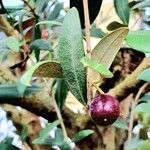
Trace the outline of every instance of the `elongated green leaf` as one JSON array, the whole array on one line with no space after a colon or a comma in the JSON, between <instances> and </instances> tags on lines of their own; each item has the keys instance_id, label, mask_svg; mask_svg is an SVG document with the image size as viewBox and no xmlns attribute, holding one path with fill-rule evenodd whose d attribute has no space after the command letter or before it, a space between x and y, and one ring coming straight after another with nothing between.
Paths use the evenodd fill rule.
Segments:
<instances>
[{"instance_id":1,"label":"elongated green leaf","mask_svg":"<svg viewBox=\"0 0 150 150\"><path fill-rule=\"evenodd\" d=\"M114 21L115 22L110 23L107 27L108 30L112 31L119 28L123 27L127 27L127 26L118 22Z\"/></svg>"},{"instance_id":2,"label":"elongated green leaf","mask_svg":"<svg viewBox=\"0 0 150 150\"><path fill-rule=\"evenodd\" d=\"M36 76L47 77L55 78L55 77L57 78L62 77L62 71L59 63L55 62L52 62L48 60L49 61L43 61L38 63L33 66L20 78L19 82L18 89L21 94L23 94L27 86L30 86L30 83L32 76Z\"/></svg>"},{"instance_id":3,"label":"elongated green leaf","mask_svg":"<svg viewBox=\"0 0 150 150\"><path fill-rule=\"evenodd\" d=\"M69 89L72 93L82 104L86 104L87 100L86 91L86 79L85 70L83 65L80 61L83 56L84 58L84 49L83 45L81 27L79 17L77 10L75 8L71 8L73 9L70 9L64 19L62 27L62 32L60 37L59 46L59 55L60 61L63 71L64 76L66 81L66 83Z\"/></svg>"},{"instance_id":4,"label":"elongated green leaf","mask_svg":"<svg viewBox=\"0 0 150 150\"><path fill-rule=\"evenodd\" d=\"M49 123L45 128L40 131L39 136L39 137L32 142L35 144L44 144L45 139L48 137L50 131L52 130L59 125L61 121L59 120L54 121L53 123Z\"/></svg>"},{"instance_id":5,"label":"elongated green leaf","mask_svg":"<svg viewBox=\"0 0 150 150\"><path fill-rule=\"evenodd\" d=\"M150 69L147 69L145 70L138 75L137 79L147 81L145 82L150 82Z\"/></svg>"},{"instance_id":6,"label":"elongated green leaf","mask_svg":"<svg viewBox=\"0 0 150 150\"><path fill-rule=\"evenodd\" d=\"M137 105L134 111L137 112L139 112L150 113L150 103L142 103L138 105Z\"/></svg>"},{"instance_id":7,"label":"elongated green leaf","mask_svg":"<svg viewBox=\"0 0 150 150\"><path fill-rule=\"evenodd\" d=\"M85 67L89 67L102 75L102 76L107 77L112 77L113 75L107 68L107 67L102 64L96 62L86 57L83 57L81 60L81 61L84 65Z\"/></svg>"},{"instance_id":8,"label":"elongated green leaf","mask_svg":"<svg viewBox=\"0 0 150 150\"><path fill-rule=\"evenodd\" d=\"M150 93L145 94L142 98L141 96L140 101L145 102L150 102Z\"/></svg>"},{"instance_id":9,"label":"elongated green leaf","mask_svg":"<svg viewBox=\"0 0 150 150\"><path fill-rule=\"evenodd\" d=\"M47 40L42 39L38 39L34 41L29 45L29 49L32 50L45 50L52 51L52 50L51 46Z\"/></svg>"},{"instance_id":10,"label":"elongated green leaf","mask_svg":"<svg viewBox=\"0 0 150 150\"><path fill-rule=\"evenodd\" d=\"M0 85L0 99L17 99L22 97L22 95L18 92L17 87L17 85L16 84L12 84L8 85L10 84L6 85L7 84L3 85ZM27 87L25 91L23 96L28 96L36 93L40 91L41 89L41 87L37 86L29 86L31 87Z\"/></svg>"},{"instance_id":11,"label":"elongated green leaf","mask_svg":"<svg viewBox=\"0 0 150 150\"><path fill-rule=\"evenodd\" d=\"M115 30L109 34L104 37L98 44L94 49L91 54L93 60L106 66L109 68L111 65L117 53L122 45L125 38L128 32L128 29L124 27L122 28L120 28Z\"/></svg>"},{"instance_id":12,"label":"elongated green leaf","mask_svg":"<svg viewBox=\"0 0 150 150\"><path fill-rule=\"evenodd\" d=\"M113 124L113 126L117 128L126 129L127 131L128 127L127 122L124 120L119 118L119 119L116 120Z\"/></svg>"},{"instance_id":13,"label":"elongated green leaf","mask_svg":"<svg viewBox=\"0 0 150 150\"><path fill-rule=\"evenodd\" d=\"M50 14L47 19L49 20L53 20L57 19L58 15L59 17L60 12L63 8L63 3L57 3L54 8L54 9Z\"/></svg>"},{"instance_id":14,"label":"elongated green leaf","mask_svg":"<svg viewBox=\"0 0 150 150\"><path fill-rule=\"evenodd\" d=\"M114 3L115 9L118 15L123 22L124 24L128 25L129 21L130 12L128 4L128 0L114 0Z\"/></svg>"},{"instance_id":15,"label":"elongated green leaf","mask_svg":"<svg viewBox=\"0 0 150 150\"><path fill-rule=\"evenodd\" d=\"M38 15L44 11L48 4L49 0L41 0L43 1L39 0L36 0L35 5L35 13Z\"/></svg>"},{"instance_id":16,"label":"elongated green leaf","mask_svg":"<svg viewBox=\"0 0 150 150\"><path fill-rule=\"evenodd\" d=\"M70 143L64 141L62 145L61 145L58 147L62 150L72 150L71 145L70 147Z\"/></svg>"},{"instance_id":17,"label":"elongated green leaf","mask_svg":"<svg viewBox=\"0 0 150 150\"><path fill-rule=\"evenodd\" d=\"M27 130L27 126L23 126L23 129L22 129L20 137L22 142L25 143L28 135L27 132L28 134Z\"/></svg>"},{"instance_id":18,"label":"elongated green leaf","mask_svg":"<svg viewBox=\"0 0 150 150\"><path fill-rule=\"evenodd\" d=\"M142 1L133 6L132 9L138 9L136 8L140 9L138 8L150 7L150 0L142 0Z\"/></svg>"},{"instance_id":19,"label":"elongated green leaf","mask_svg":"<svg viewBox=\"0 0 150 150\"><path fill-rule=\"evenodd\" d=\"M62 110L63 107L68 93L68 88L64 80L65 79L57 79L57 85L55 93L55 99L60 110Z\"/></svg>"},{"instance_id":20,"label":"elongated green leaf","mask_svg":"<svg viewBox=\"0 0 150 150\"><path fill-rule=\"evenodd\" d=\"M88 130L84 130L77 133L72 139L72 141L76 143L76 142L80 141L90 135L94 133L94 131L92 130L86 129Z\"/></svg>"},{"instance_id":21,"label":"elongated green leaf","mask_svg":"<svg viewBox=\"0 0 150 150\"><path fill-rule=\"evenodd\" d=\"M44 25L42 24L47 25L51 27L54 26L61 26L63 24L61 22L55 21L41 21L36 24L37 25Z\"/></svg>"},{"instance_id":22,"label":"elongated green leaf","mask_svg":"<svg viewBox=\"0 0 150 150\"><path fill-rule=\"evenodd\" d=\"M96 26L92 26L90 30L90 35L93 37L101 38L105 36L107 34L105 33L99 28L94 27Z\"/></svg>"},{"instance_id":23,"label":"elongated green leaf","mask_svg":"<svg viewBox=\"0 0 150 150\"><path fill-rule=\"evenodd\" d=\"M126 36L126 41L128 45L129 46L134 49L142 52L149 53L150 53L150 30L143 30L138 31L130 31L127 37Z\"/></svg>"}]
</instances>

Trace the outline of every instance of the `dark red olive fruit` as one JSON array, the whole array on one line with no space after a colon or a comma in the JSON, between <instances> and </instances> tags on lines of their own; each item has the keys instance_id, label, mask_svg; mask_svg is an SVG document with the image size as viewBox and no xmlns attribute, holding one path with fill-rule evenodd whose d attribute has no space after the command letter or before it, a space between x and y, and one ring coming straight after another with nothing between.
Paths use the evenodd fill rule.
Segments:
<instances>
[{"instance_id":1,"label":"dark red olive fruit","mask_svg":"<svg viewBox=\"0 0 150 150\"><path fill-rule=\"evenodd\" d=\"M116 121L119 116L120 112L119 108L119 104L118 100L114 97L110 95L102 94L100 95L99 95L94 98L89 106L89 113L93 121L97 124L103 126L107 126L112 124Z\"/></svg>"}]
</instances>

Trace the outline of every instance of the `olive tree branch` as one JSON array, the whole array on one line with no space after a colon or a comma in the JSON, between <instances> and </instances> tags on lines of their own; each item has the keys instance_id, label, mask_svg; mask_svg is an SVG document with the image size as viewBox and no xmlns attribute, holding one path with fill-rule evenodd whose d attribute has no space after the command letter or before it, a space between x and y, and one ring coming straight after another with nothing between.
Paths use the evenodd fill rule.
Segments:
<instances>
[{"instance_id":1,"label":"olive tree branch","mask_svg":"<svg viewBox=\"0 0 150 150\"><path fill-rule=\"evenodd\" d=\"M67 133L63 120L61 113L56 102L55 97L54 99L54 95L51 90L50 88L49 90L49 87L45 78L43 78L45 85L47 89L47 92L52 101L56 111L58 119L62 120L61 121L60 125L61 123L61 127L64 135L64 138L67 139L68 137Z\"/></svg>"},{"instance_id":2,"label":"olive tree branch","mask_svg":"<svg viewBox=\"0 0 150 150\"><path fill-rule=\"evenodd\" d=\"M91 53L90 55L91 50L90 35L90 24L89 11L88 4L88 0L83 0L84 15L85 21L85 28L86 44L86 51L89 58L91 58ZM87 68L87 94L88 102L90 102L93 97L92 84L92 73L91 69Z\"/></svg>"}]
</instances>

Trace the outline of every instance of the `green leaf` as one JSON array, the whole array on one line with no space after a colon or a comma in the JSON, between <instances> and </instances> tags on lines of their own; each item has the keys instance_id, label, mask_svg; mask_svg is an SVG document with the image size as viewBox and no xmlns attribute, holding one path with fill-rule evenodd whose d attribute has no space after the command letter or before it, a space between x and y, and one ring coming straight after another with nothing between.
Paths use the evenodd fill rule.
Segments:
<instances>
[{"instance_id":1,"label":"green leaf","mask_svg":"<svg viewBox=\"0 0 150 150\"><path fill-rule=\"evenodd\" d=\"M150 103L142 103L138 105L137 105L134 111L138 113L142 112L146 113L150 113Z\"/></svg>"},{"instance_id":2,"label":"green leaf","mask_svg":"<svg viewBox=\"0 0 150 150\"><path fill-rule=\"evenodd\" d=\"M23 126L23 129L22 129L20 137L22 142L24 142L22 143L26 142L26 139L28 135L27 132L27 126Z\"/></svg>"},{"instance_id":3,"label":"green leaf","mask_svg":"<svg viewBox=\"0 0 150 150\"><path fill-rule=\"evenodd\" d=\"M84 65L85 67L89 67L102 75L102 76L107 77L113 77L113 75L107 68L107 67L102 64L95 62L92 60L86 57L83 57L81 60L81 61Z\"/></svg>"},{"instance_id":4,"label":"green leaf","mask_svg":"<svg viewBox=\"0 0 150 150\"><path fill-rule=\"evenodd\" d=\"M12 145L11 144L7 144L1 143L0 145L0 149L3 150L18 150L18 148L16 148Z\"/></svg>"},{"instance_id":5,"label":"green leaf","mask_svg":"<svg viewBox=\"0 0 150 150\"><path fill-rule=\"evenodd\" d=\"M60 110L62 110L65 103L66 98L68 93L68 88L64 80L65 79L57 79L57 84L56 82L57 85L55 93L55 99Z\"/></svg>"},{"instance_id":6,"label":"green leaf","mask_svg":"<svg viewBox=\"0 0 150 150\"><path fill-rule=\"evenodd\" d=\"M58 128L55 132L55 140L51 143L54 145L61 145L62 144L64 140L64 136L62 130L63 129Z\"/></svg>"},{"instance_id":7,"label":"green leaf","mask_svg":"<svg viewBox=\"0 0 150 150\"><path fill-rule=\"evenodd\" d=\"M9 85L5 84L3 85L2 83L0 86L0 99L17 99L22 97L22 95L18 92L17 87L17 85L15 84L9 84L11 85L7 84ZM27 96L32 95L38 92L42 89L41 87L37 86L34 85L34 86L27 87L25 91L23 96Z\"/></svg>"},{"instance_id":8,"label":"green leaf","mask_svg":"<svg viewBox=\"0 0 150 150\"><path fill-rule=\"evenodd\" d=\"M114 127L128 130L128 126L126 121L120 118L116 120L113 124Z\"/></svg>"},{"instance_id":9,"label":"green leaf","mask_svg":"<svg viewBox=\"0 0 150 150\"><path fill-rule=\"evenodd\" d=\"M150 7L150 0L144 0L140 2L133 6L132 9L138 9L136 8L140 9L138 8Z\"/></svg>"},{"instance_id":10,"label":"green leaf","mask_svg":"<svg viewBox=\"0 0 150 150\"><path fill-rule=\"evenodd\" d=\"M33 66L23 75L22 76L19 81L18 90L21 94L23 94L27 86L30 86L30 83L32 76L36 76L47 77L55 78L55 77L57 78L62 77L62 71L59 63L55 62L52 62L48 60L49 61L43 61L38 63Z\"/></svg>"},{"instance_id":11,"label":"green leaf","mask_svg":"<svg viewBox=\"0 0 150 150\"><path fill-rule=\"evenodd\" d=\"M143 141L141 145L139 145L138 150L149 150L150 148L150 140L147 140Z\"/></svg>"},{"instance_id":12,"label":"green leaf","mask_svg":"<svg viewBox=\"0 0 150 150\"><path fill-rule=\"evenodd\" d=\"M47 25L50 27L57 26L61 26L63 24L61 22L55 21L41 21L37 23L36 26L39 25L44 25L42 24Z\"/></svg>"},{"instance_id":13,"label":"green leaf","mask_svg":"<svg viewBox=\"0 0 150 150\"><path fill-rule=\"evenodd\" d=\"M71 8L73 9L70 9L64 19L62 27L62 32L60 36L59 47L59 55L60 61L65 79L67 85L69 89L72 93L77 99L79 101L83 104L86 105L87 100L86 89L86 73L84 67L80 61L83 56L84 58L84 50L82 36L81 28L78 11L77 10L76 8Z\"/></svg>"},{"instance_id":14,"label":"green leaf","mask_svg":"<svg viewBox=\"0 0 150 150\"><path fill-rule=\"evenodd\" d=\"M90 135L94 133L94 131L92 130L86 129L88 130L84 130L77 133L72 139L72 141L76 143L76 142L80 141Z\"/></svg>"},{"instance_id":15,"label":"green leaf","mask_svg":"<svg viewBox=\"0 0 150 150\"><path fill-rule=\"evenodd\" d=\"M126 36L126 41L129 47L130 47L141 52L148 53L150 53L150 30L141 30L139 31L130 31L127 37Z\"/></svg>"},{"instance_id":16,"label":"green leaf","mask_svg":"<svg viewBox=\"0 0 150 150\"><path fill-rule=\"evenodd\" d=\"M72 150L71 145L70 147L69 143L65 142L63 144L58 147L62 150Z\"/></svg>"},{"instance_id":17,"label":"green leaf","mask_svg":"<svg viewBox=\"0 0 150 150\"><path fill-rule=\"evenodd\" d=\"M128 4L128 0L114 0L114 3L115 9L118 15L123 22L124 24L128 25L129 21L130 11Z\"/></svg>"},{"instance_id":18,"label":"green leaf","mask_svg":"<svg viewBox=\"0 0 150 150\"><path fill-rule=\"evenodd\" d=\"M54 8L52 12L50 14L47 19L49 20L53 20L57 19L58 15L59 17L60 12L63 8L63 3L57 3Z\"/></svg>"},{"instance_id":19,"label":"green leaf","mask_svg":"<svg viewBox=\"0 0 150 150\"><path fill-rule=\"evenodd\" d=\"M48 41L43 39L38 39L34 41L29 45L29 49L32 50L45 50L52 51L52 49Z\"/></svg>"},{"instance_id":20,"label":"green leaf","mask_svg":"<svg viewBox=\"0 0 150 150\"><path fill-rule=\"evenodd\" d=\"M41 31L40 26L38 26L34 25L33 30L33 40L36 40L41 38ZM38 49L34 50L34 51L37 62L39 61L40 57L40 51L41 50ZM38 17L35 18L35 23L38 23L39 19L38 21ZM43 0L43 2L44 2L44 1Z\"/></svg>"},{"instance_id":21,"label":"green leaf","mask_svg":"<svg viewBox=\"0 0 150 150\"><path fill-rule=\"evenodd\" d=\"M107 34L105 33L101 30L102 29L97 28L94 26L92 26L90 30L90 35L93 37L101 38L105 36Z\"/></svg>"},{"instance_id":22,"label":"green leaf","mask_svg":"<svg viewBox=\"0 0 150 150\"><path fill-rule=\"evenodd\" d=\"M142 98L141 96L140 101L146 102L150 102L150 93L145 94Z\"/></svg>"},{"instance_id":23,"label":"green leaf","mask_svg":"<svg viewBox=\"0 0 150 150\"><path fill-rule=\"evenodd\" d=\"M44 11L48 4L49 0L41 0L43 1L39 0L36 0L35 5L35 13L38 15Z\"/></svg>"},{"instance_id":24,"label":"green leaf","mask_svg":"<svg viewBox=\"0 0 150 150\"><path fill-rule=\"evenodd\" d=\"M127 26L118 22L115 21L111 23L107 26L107 29L111 31L114 30L115 30L122 27L127 27Z\"/></svg>"},{"instance_id":25,"label":"green leaf","mask_svg":"<svg viewBox=\"0 0 150 150\"><path fill-rule=\"evenodd\" d=\"M4 45L9 48L9 49L13 51L18 52L20 51L20 44L18 39L16 38L18 37L12 36L9 37L2 41L0 43Z\"/></svg>"},{"instance_id":26,"label":"green leaf","mask_svg":"<svg viewBox=\"0 0 150 150\"><path fill-rule=\"evenodd\" d=\"M148 82L150 82L150 69L147 69L145 70L139 74L137 78L138 80L142 80Z\"/></svg>"},{"instance_id":27,"label":"green leaf","mask_svg":"<svg viewBox=\"0 0 150 150\"><path fill-rule=\"evenodd\" d=\"M18 148L12 145L13 138L8 137L6 138L2 141L1 141L0 145L0 149L3 150L18 150Z\"/></svg>"},{"instance_id":28,"label":"green leaf","mask_svg":"<svg viewBox=\"0 0 150 150\"><path fill-rule=\"evenodd\" d=\"M98 44L91 53L91 55L92 59L99 63L103 64L103 65L107 66L108 69L111 65L116 56L116 55L118 52L123 43L124 40L128 32L128 29L124 27L121 28L117 29L112 32L104 37Z\"/></svg>"},{"instance_id":29,"label":"green leaf","mask_svg":"<svg viewBox=\"0 0 150 150\"><path fill-rule=\"evenodd\" d=\"M40 131L39 135L40 136L31 143L38 144L44 144L45 139L48 137L50 131L52 130L59 125L61 121L59 120L54 121L53 123L49 123L45 128Z\"/></svg>"}]
</instances>

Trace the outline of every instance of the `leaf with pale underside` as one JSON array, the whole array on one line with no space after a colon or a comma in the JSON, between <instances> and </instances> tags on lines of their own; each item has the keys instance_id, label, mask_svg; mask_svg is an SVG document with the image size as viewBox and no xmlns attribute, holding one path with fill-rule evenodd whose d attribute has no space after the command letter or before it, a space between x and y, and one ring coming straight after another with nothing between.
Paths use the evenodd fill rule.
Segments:
<instances>
[{"instance_id":1,"label":"leaf with pale underside","mask_svg":"<svg viewBox=\"0 0 150 150\"><path fill-rule=\"evenodd\" d=\"M48 60L49 61L43 61L38 63L33 66L27 71L26 72L20 79L18 83L18 91L22 94L23 94L27 86L30 86L30 82L32 77L34 76L39 77L39 76L41 77L45 77L58 78L62 77L62 70L60 64L57 62L52 62Z\"/></svg>"},{"instance_id":2,"label":"leaf with pale underside","mask_svg":"<svg viewBox=\"0 0 150 150\"><path fill-rule=\"evenodd\" d=\"M123 43L124 40L127 35L128 31L128 28L124 27L117 29L112 32L104 37L97 45L91 53L91 58L97 62L98 63L100 63L104 65L108 68L110 68L110 67L116 56ZM98 78L97 74L94 73L94 79Z\"/></svg>"}]
</instances>

